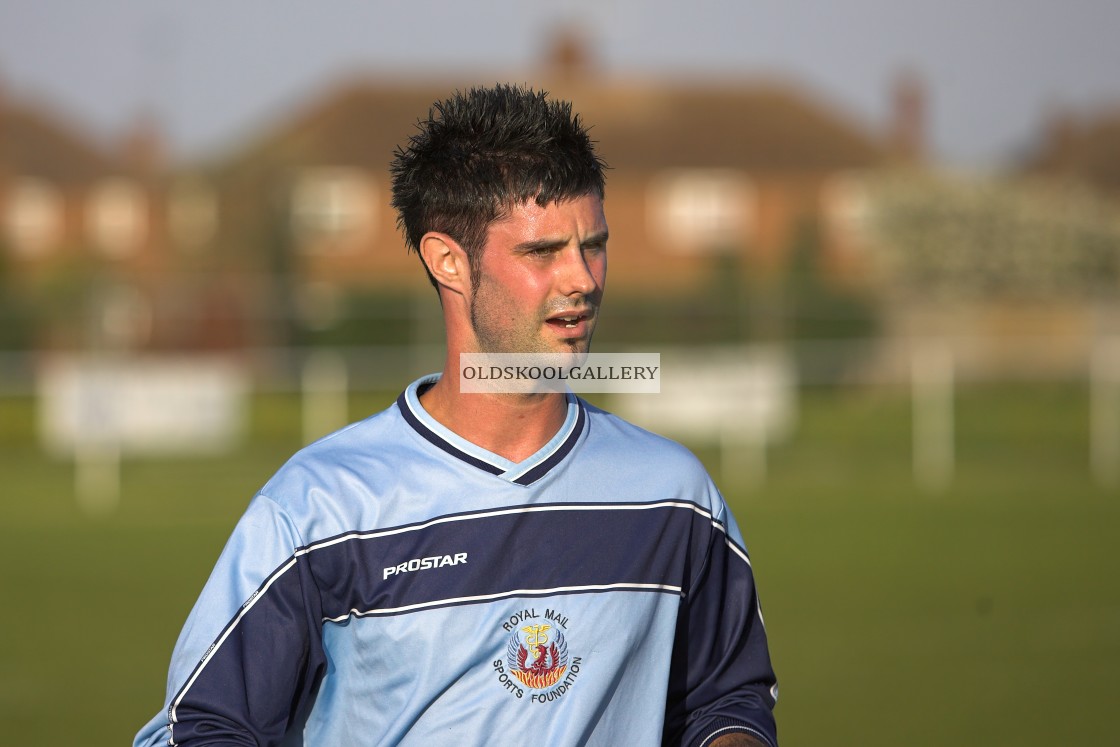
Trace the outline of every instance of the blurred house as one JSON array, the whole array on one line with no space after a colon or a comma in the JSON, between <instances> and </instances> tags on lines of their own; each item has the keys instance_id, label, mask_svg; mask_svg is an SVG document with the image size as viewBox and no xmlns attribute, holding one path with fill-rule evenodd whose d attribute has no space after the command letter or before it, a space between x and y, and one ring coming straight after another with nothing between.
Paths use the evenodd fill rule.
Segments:
<instances>
[{"instance_id":1,"label":"blurred house","mask_svg":"<svg viewBox=\"0 0 1120 747\"><path fill-rule=\"evenodd\" d=\"M33 326L34 346L49 348L147 349L185 349L228 346L242 342L240 313L230 308L220 280L189 281L194 252L213 237L217 213L207 185L172 171L165 158L162 138L153 121L142 118L117 149L95 143L62 117L35 103L13 98L0 86L0 275L7 315Z\"/></svg>"},{"instance_id":2,"label":"blurred house","mask_svg":"<svg viewBox=\"0 0 1120 747\"><path fill-rule=\"evenodd\" d=\"M724 268L741 274L740 281L780 268L803 223L848 211L843 175L882 167L891 157L888 143L820 99L786 83L733 80L619 80L598 74L587 54L572 38L562 37L545 68L529 79L529 84L575 102L609 166L607 204L611 232L611 294L686 294ZM458 88L491 82L450 76L442 80L395 80L373 77L341 83L214 166L213 174L223 214L220 242L257 249L259 265L292 278L294 298L313 314L317 302L349 289L426 292L427 281L417 258L407 254L389 204L388 167L396 146L403 145L431 104ZM828 233L826 250L838 273L859 262L842 231Z\"/></svg>"},{"instance_id":3,"label":"blurred house","mask_svg":"<svg viewBox=\"0 0 1120 747\"><path fill-rule=\"evenodd\" d=\"M420 307L432 315L431 292L417 258L406 253L389 201L388 163L430 105L455 89L492 81L453 76L421 81L371 76L340 82L232 150L202 164L168 164L157 126L142 119L118 149L98 147L50 114L0 92L0 213L6 282L32 299L42 345L123 349L221 349L322 340L305 332L332 328L348 318L367 328L405 328L405 333L361 337L365 342L415 342ZM603 76L577 35L561 34L529 84L575 102L610 167L606 199L611 227L611 299L631 298L668 306L719 296L720 314L743 316L741 287L777 286L808 241L830 282L867 285L879 280L868 225L875 206L868 185L873 174L924 172L925 95L917 78L903 78L893 93L894 118L884 133L853 120L828 101L785 81L732 78L701 80L632 80ZM357 295L389 299L376 309L356 313L350 302ZM705 326L686 319L685 331Z\"/></svg>"},{"instance_id":4,"label":"blurred house","mask_svg":"<svg viewBox=\"0 0 1120 747\"><path fill-rule=\"evenodd\" d=\"M1023 174L1079 182L1107 194L1114 199L1120 200L1120 105L1080 116L1070 112L1062 112L1052 116L1046 124L1038 141L1026 154L1020 167Z\"/></svg>"},{"instance_id":5,"label":"blurred house","mask_svg":"<svg viewBox=\"0 0 1120 747\"><path fill-rule=\"evenodd\" d=\"M999 174L952 172L937 168L884 170L864 175L852 183L853 203L860 205L855 225L882 303L886 340L893 342L895 368L907 368L907 343L933 340L953 357L958 372L965 376L1082 376L1093 358L1120 338L1120 109L1080 120L1066 114L1050 120L1039 140L1020 161Z\"/></svg>"}]
</instances>

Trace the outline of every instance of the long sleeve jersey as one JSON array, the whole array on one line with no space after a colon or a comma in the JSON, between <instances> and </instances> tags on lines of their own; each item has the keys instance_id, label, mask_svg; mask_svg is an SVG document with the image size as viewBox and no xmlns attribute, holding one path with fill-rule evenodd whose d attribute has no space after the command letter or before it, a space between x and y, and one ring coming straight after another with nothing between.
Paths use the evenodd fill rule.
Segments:
<instances>
[{"instance_id":1,"label":"long sleeve jersey","mask_svg":"<svg viewBox=\"0 0 1120 747\"><path fill-rule=\"evenodd\" d=\"M166 706L136 737L134 745L308 745L332 747L407 745L706 745L722 734L738 731L777 745L773 708L778 695L750 561L739 529L702 466L689 451L569 395L566 421L552 440L531 457L516 464L464 440L428 416L418 400L429 377L413 383L389 409L314 443L294 456L255 496L224 549L177 642L170 670Z\"/></svg>"}]
</instances>

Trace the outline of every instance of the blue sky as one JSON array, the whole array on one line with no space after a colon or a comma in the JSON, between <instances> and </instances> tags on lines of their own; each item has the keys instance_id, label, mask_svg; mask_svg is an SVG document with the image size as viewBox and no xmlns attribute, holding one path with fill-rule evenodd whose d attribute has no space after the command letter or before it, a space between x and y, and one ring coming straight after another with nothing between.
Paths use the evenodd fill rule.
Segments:
<instances>
[{"instance_id":1,"label":"blue sky","mask_svg":"<svg viewBox=\"0 0 1120 747\"><path fill-rule=\"evenodd\" d=\"M116 137L146 108L156 112L180 155L198 155L227 147L338 79L362 75L435 77L449 75L530 81L551 28L577 22L589 32L602 76L754 79L775 77L791 80L873 128L886 123L888 87L900 70L911 69L925 77L929 96L929 135L937 155L948 163L980 167L1000 164L1030 143L1048 113L1062 106L1079 112L1120 106L1120 3L1113 0L937 0L850 0L832 3L797 0L578 0L560 1L334 0L103 0L77 4L66 0L0 0L0 89L18 97L33 97L83 122L104 139Z\"/></svg>"}]
</instances>

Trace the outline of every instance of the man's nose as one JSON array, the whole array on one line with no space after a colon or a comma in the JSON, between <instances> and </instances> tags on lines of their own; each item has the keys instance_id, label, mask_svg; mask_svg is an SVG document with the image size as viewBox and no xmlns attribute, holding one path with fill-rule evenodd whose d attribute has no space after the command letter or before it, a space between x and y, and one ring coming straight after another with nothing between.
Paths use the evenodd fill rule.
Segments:
<instances>
[{"instance_id":1,"label":"man's nose","mask_svg":"<svg viewBox=\"0 0 1120 747\"><path fill-rule=\"evenodd\" d=\"M561 269L562 275L562 284L561 291L566 295L576 294L589 295L599 288L599 281L597 274L598 269L597 264L600 260L596 257L588 257L579 247L564 251L565 258Z\"/></svg>"}]
</instances>

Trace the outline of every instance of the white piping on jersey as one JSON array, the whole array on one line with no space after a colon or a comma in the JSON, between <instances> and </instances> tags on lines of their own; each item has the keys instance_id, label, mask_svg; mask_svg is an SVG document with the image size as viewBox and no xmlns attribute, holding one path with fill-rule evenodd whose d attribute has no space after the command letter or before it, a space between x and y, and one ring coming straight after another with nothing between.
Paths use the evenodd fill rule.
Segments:
<instances>
[{"instance_id":1,"label":"white piping on jersey","mask_svg":"<svg viewBox=\"0 0 1120 747\"><path fill-rule=\"evenodd\" d=\"M725 527L715 519L710 512L695 504L684 501L662 501L648 504L555 504L491 510L451 516L439 517L420 524L372 532L352 532L310 545L295 552L294 557L298 557L319 549L355 539L361 540L374 539L426 529L440 524L484 518L540 512L596 510L614 511L623 510L645 510L663 508L687 508L701 516L709 519L711 525L723 533L729 547L750 567L749 557L733 543L727 535Z\"/></svg>"},{"instance_id":2,"label":"white piping on jersey","mask_svg":"<svg viewBox=\"0 0 1120 747\"><path fill-rule=\"evenodd\" d=\"M207 650L194 672L182 689L179 696L171 705L169 719L172 724L177 723L176 712L177 707L205 667L205 665L213 656L237 626L240 621L263 596L274 583L296 564L297 558L294 554L288 562L281 566L261 588L253 592L249 599L241 608L236 616L216 642Z\"/></svg>"},{"instance_id":3,"label":"white piping on jersey","mask_svg":"<svg viewBox=\"0 0 1120 747\"><path fill-rule=\"evenodd\" d=\"M347 614L332 618L323 618L324 622L341 622L351 617L362 617L392 614L417 610L431 607L470 602L489 601L518 596L539 596L566 593L594 592L614 590L655 591L671 592L683 596L683 591L680 586L659 584L616 583L609 584L559 587L536 589L518 589L490 594L444 599L392 608L377 609L362 611L351 609Z\"/></svg>"},{"instance_id":4,"label":"white piping on jersey","mask_svg":"<svg viewBox=\"0 0 1120 747\"><path fill-rule=\"evenodd\" d=\"M700 747L706 747L719 735L726 732L741 731L747 732L762 739L767 745L771 744L769 738L764 734L758 730L747 725L739 725L724 727L715 731L710 734L700 743Z\"/></svg>"}]
</instances>

